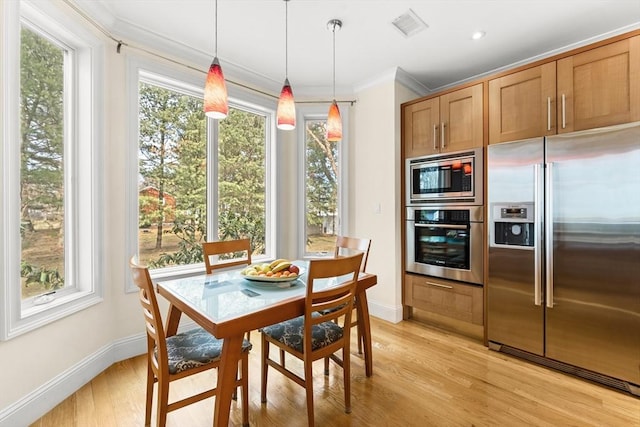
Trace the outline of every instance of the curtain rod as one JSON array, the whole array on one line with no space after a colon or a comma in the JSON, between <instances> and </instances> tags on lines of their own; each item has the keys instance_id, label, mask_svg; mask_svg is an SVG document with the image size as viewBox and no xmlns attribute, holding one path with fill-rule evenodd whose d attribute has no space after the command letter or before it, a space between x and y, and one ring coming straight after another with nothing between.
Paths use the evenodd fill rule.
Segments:
<instances>
[{"instance_id":1,"label":"curtain rod","mask_svg":"<svg viewBox=\"0 0 640 427\"><path fill-rule=\"evenodd\" d=\"M148 54L200 73L206 74L205 70L199 69L174 59L149 50L145 48L128 43L114 37L110 32L80 9L70 0L62 0L79 15L109 39L116 43L116 52L120 54L122 46L141 51ZM279 99L279 96L255 88L229 79L224 79L229 83L238 86L274 99ZM334 100L309 100L307 101L296 101L296 104L330 104ZM352 107L356 102L356 100L337 100L338 103L349 103Z\"/></svg>"}]
</instances>

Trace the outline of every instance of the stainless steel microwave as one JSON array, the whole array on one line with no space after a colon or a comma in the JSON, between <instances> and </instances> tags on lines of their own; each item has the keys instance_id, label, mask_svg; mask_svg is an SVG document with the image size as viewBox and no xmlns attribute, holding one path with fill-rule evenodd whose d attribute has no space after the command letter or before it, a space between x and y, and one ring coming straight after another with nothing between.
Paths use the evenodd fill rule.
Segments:
<instances>
[{"instance_id":1,"label":"stainless steel microwave","mask_svg":"<svg viewBox=\"0 0 640 427\"><path fill-rule=\"evenodd\" d=\"M449 153L445 153L423 157L411 158L406 160L406 179L407 205L422 204L434 202L439 204L446 203L452 203L470 205L482 205L483 201L482 185L483 181L483 152L481 148L471 150Z\"/></svg>"}]
</instances>

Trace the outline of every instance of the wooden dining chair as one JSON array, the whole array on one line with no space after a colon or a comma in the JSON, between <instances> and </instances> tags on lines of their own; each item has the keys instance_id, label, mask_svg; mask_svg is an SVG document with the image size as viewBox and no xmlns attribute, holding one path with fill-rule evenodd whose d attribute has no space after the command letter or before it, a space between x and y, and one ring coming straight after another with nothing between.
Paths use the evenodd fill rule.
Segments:
<instances>
[{"instance_id":1,"label":"wooden dining chair","mask_svg":"<svg viewBox=\"0 0 640 427\"><path fill-rule=\"evenodd\" d=\"M262 370L261 399L264 404L267 400L267 378L268 366L273 368L306 389L308 425L314 426L313 388L312 367L313 362L319 359L330 358L343 368L345 412L351 413L350 392L350 326L352 310L358 275L363 255L362 253L347 257L311 260L309 264L304 315L261 329L262 342ZM279 363L268 356L271 344L303 361L304 369L304 377L285 367L285 361L282 353ZM317 279L339 278L334 285L315 287ZM333 355L342 349L342 358ZM325 369L325 376L330 373Z\"/></svg>"},{"instance_id":2,"label":"wooden dining chair","mask_svg":"<svg viewBox=\"0 0 640 427\"><path fill-rule=\"evenodd\" d=\"M251 265L251 248L250 239L238 239L234 240L230 240L206 242L202 243L203 254L205 263L206 273L211 274L217 269L225 268L244 265ZM220 260L220 255L229 255L231 254L241 254L240 257L235 257L228 259ZM245 332L245 339L250 341L250 331ZM216 263L211 259L216 256Z\"/></svg>"},{"instance_id":3,"label":"wooden dining chair","mask_svg":"<svg viewBox=\"0 0 640 427\"><path fill-rule=\"evenodd\" d=\"M362 263L360 267L360 272L365 272L367 264L371 241L370 239L359 238L344 236L337 236L336 241L334 255L335 257L348 255L352 255L356 253L363 253Z\"/></svg>"},{"instance_id":4,"label":"wooden dining chair","mask_svg":"<svg viewBox=\"0 0 640 427\"><path fill-rule=\"evenodd\" d=\"M365 272L371 243L370 239L359 238L343 236L337 236L334 255L336 257L355 254L356 253L362 253L363 257L359 272ZM359 324L357 320L357 312L356 315L352 317L352 327L357 327L357 342L358 354L363 354L363 347L364 333L362 325Z\"/></svg>"},{"instance_id":5,"label":"wooden dining chair","mask_svg":"<svg viewBox=\"0 0 640 427\"><path fill-rule=\"evenodd\" d=\"M167 413L218 394L216 387L174 402L169 403L169 384L173 381L211 369L219 367L223 342L201 328L197 328L171 336L165 336L156 296L148 269L137 264L134 256L130 261L130 268L134 283L139 289L139 299L142 306L147 335L147 372L145 425L150 427L154 384L157 383L157 426L162 427L166 425ZM240 377L236 382L236 387L242 387L242 418L243 426L248 426L248 355L252 345L246 339L242 345L242 352L240 364Z\"/></svg>"},{"instance_id":6,"label":"wooden dining chair","mask_svg":"<svg viewBox=\"0 0 640 427\"><path fill-rule=\"evenodd\" d=\"M202 246L206 270L207 275L217 269L243 265L251 265L251 246L250 239L238 239L236 240L231 240L204 242ZM239 253L243 254L239 257L235 257L228 259L220 260L220 255L238 254ZM212 256L217 258L215 262L212 261Z\"/></svg>"}]
</instances>

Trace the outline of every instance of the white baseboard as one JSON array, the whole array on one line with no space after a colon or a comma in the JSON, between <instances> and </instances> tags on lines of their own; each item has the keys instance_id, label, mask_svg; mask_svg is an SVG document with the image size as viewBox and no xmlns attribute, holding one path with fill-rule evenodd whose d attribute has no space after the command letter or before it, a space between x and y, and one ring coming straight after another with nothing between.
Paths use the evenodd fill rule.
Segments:
<instances>
[{"instance_id":1,"label":"white baseboard","mask_svg":"<svg viewBox=\"0 0 640 427\"><path fill-rule=\"evenodd\" d=\"M403 319L403 311L402 306L392 306L381 304L375 301L368 299L369 312L371 316L374 316L393 323L400 323Z\"/></svg>"},{"instance_id":2,"label":"white baseboard","mask_svg":"<svg viewBox=\"0 0 640 427\"><path fill-rule=\"evenodd\" d=\"M77 364L64 371L16 402L0 411L0 427L26 427L33 423L106 369L116 362L146 353L146 333L141 333L116 340L90 355ZM194 328L194 323L185 318L181 323L179 331Z\"/></svg>"}]
</instances>

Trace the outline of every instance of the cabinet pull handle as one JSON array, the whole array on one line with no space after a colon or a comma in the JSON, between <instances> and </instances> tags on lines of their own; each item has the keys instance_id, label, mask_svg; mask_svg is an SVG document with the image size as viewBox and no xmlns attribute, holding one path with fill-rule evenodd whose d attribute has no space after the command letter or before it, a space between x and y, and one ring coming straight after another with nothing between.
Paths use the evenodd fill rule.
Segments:
<instances>
[{"instance_id":1,"label":"cabinet pull handle","mask_svg":"<svg viewBox=\"0 0 640 427\"><path fill-rule=\"evenodd\" d=\"M441 124L441 149L444 149L446 145L445 142L445 124L443 121Z\"/></svg>"},{"instance_id":2,"label":"cabinet pull handle","mask_svg":"<svg viewBox=\"0 0 640 427\"><path fill-rule=\"evenodd\" d=\"M547 120L548 122L547 131L550 131L551 129L551 97L548 97L547 100Z\"/></svg>"},{"instance_id":3,"label":"cabinet pull handle","mask_svg":"<svg viewBox=\"0 0 640 427\"><path fill-rule=\"evenodd\" d=\"M436 283L427 281L426 280L425 284L436 287L449 289L453 289L453 286Z\"/></svg>"},{"instance_id":4,"label":"cabinet pull handle","mask_svg":"<svg viewBox=\"0 0 640 427\"><path fill-rule=\"evenodd\" d=\"M438 150L437 137L437 131L438 127L439 126L435 125L433 127L433 137L434 143L433 147L436 151Z\"/></svg>"},{"instance_id":5,"label":"cabinet pull handle","mask_svg":"<svg viewBox=\"0 0 640 427\"><path fill-rule=\"evenodd\" d=\"M562 128L565 129L566 127L566 99L565 94L562 94Z\"/></svg>"}]
</instances>

